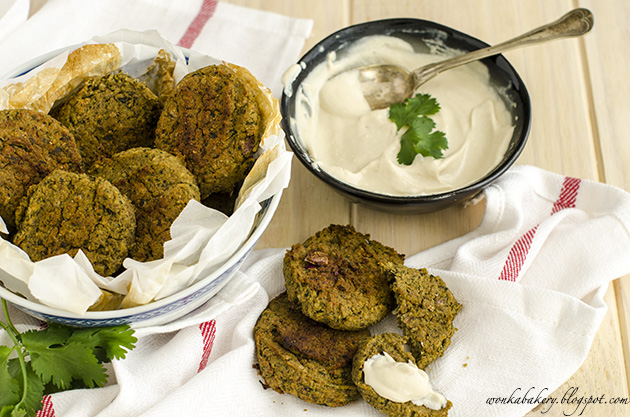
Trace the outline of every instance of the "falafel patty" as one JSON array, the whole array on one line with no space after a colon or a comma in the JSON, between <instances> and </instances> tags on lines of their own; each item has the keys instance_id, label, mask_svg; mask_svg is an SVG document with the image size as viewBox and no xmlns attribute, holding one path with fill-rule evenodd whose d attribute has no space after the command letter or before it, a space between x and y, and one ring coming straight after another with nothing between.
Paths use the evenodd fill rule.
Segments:
<instances>
[{"instance_id":1,"label":"falafel patty","mask_svg":"<svg viewBox=\"0 0 630 417\"><path fill-rule=\"evenodd\" d=\"M403 334L409 339L409 344L418 363L419 368L423 369L443 354L449 345L455 330L453 322L461 307L459 303L440 277L429 274L426 269L420 269L410 268L403 265L390 263L386 265L386 270L393 280L392 288L395 295L397 306L395 313L399 327L403 330Z\"/></svg>"},{"instance_id":2,"label":"falafel patty","mask_svg":"<svg viewBox=\"0 0 630 417\"><path fill-rule=\"evenodd\" d=\"M129 198L136 210L136 234L135 243L129 252L130 257L142 262L163 258L163 244L171 238L170 227L174 221L191 199L200 200L199 189L194 177L179 158L159 149L141 148L133 148L114 155L109 159L95 164L91 173L107 180Z\"/></svg>"},{"instance_id":3,"label":"falafel patty","mask_svg":"<svg viewBox=\"0 0 630 417\"><path fill-rule=\"evenodd\" d=\"M177 84L174 94L167 99L158 123L155 143L156 147L174 154L183 159L187 167L196 177L203 200L212 193L231 192L244 179L254 162L254 156L260 144L262 132L262 119L255 94L248 85L243 82L234 71L225 65L210 65L188 74Z\"/></svg>"},{"instance_id":4,"label":"falafel patty","mask_svg":"<svg viewBox=\"0 0 630 417\"><path fill-rule=\"evenodd\" d=\"M295 244L285 254L283 266L284 277L289 299L300 307L303 313L314 320L322 322L333 328L345 330L353 330L365 328L378 322L393 308L394 300L390 287L390 276L384 272L379 264L383 262L403 263L404 257L393 249L373 240L368 235L357 232L352 226L331 225L306 240L303 244Z\"/></svg>"},{"instance_id":5,"label":"falafel patty","mask_svg":"<svg viewBox=\"0 0 630 417\"><path fill-rule=\"evenodd\" d=\"M452 406L451 402L447 401L445 406L438 410L431 409L422 405L417 405L410 401L404 402L399 402L393 401L381 396L369 385L365 383L364 374L364 365L367 359L385 352L397 362L416 364L415 358L406 348L406 339L401 335L394 333L385 333L373 336L363 342L359 347L354 357L352 373L353 380L359 392L366 402L383 413L391 417L444 417L448 415L448 411Z\"/></svg>"},{"instance_id":6,"label":"falafel patty","mask_svg":"<svg viewBox=\"0 0 630 417\"><path fill-rule=\"evenodd\" d=\"M100 156L106 158L124 150L140 146L154 147L155 130L162 106L160 100L145 84L122 72L118 72L89 80L63 103L51 110L51 115L67 126L74 135L83 159L86 171Z\"/></svg>"},{"instance_id":7,"label":"falafel patty","mask_svg":"<svg viewBox=\"0 0 630 417\"><path fill-rule=\"evenodd\" d=\"M82 163L80 154L74 138L68 129L49 115L34 110L18 109L0 111L0 215L8 226L15 227L15 211L20 201L26 194L29 187L37 183L56 168L77 172L82 172Z\"/></svg>"},{"instance_id":8,"label":"falafel patty","mask_svg":"<svg viewBox=\"0 0 630 417\"><path fill-rule=\"evenodd\" d=\"M359 399L359 394L351 379L352 359L360 342L370 336L369 330L351 331L334 330L305 316L297 309L292 307L285 292L272 300L260 316L254 328L254 335L260 372L268 386L280 393L288 393L308 402L332 407L341 406Z\"/></svg>"},{"instance_id":9,"label":"falafel patty","mask_svg":"<svg viewBox=\"0 0 630 417\"><path fill-rule=\"evenodd\" d=\"M73 256L81 249L93 265L95 271L104 276L111 275L119 269L133 244L136 223L134 209L130 201L115 187L104 179L91 177L86 174L78 174L56 169L36 185L30 188L26 198L22 200L16 212L16 220L18 229L13 242L28 254L32 261L38 261L52 256L66 253Z\"/></svg>"}]
</instances>

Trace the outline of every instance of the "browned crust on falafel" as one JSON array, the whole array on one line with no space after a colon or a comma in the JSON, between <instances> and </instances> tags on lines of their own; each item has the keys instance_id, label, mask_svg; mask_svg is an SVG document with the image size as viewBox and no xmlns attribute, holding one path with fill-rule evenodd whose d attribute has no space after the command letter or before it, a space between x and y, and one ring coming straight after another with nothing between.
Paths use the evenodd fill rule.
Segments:
<instances>
[{"instance_id":1,"label":"browned crust on falafel","mask_svg":"<svg viewBox=\"0 0 630 417\"><path fill-rule=\"evenodd\" d=\"M34 262L53 256L66 253L73 256L81 249L90 261L97 273L106 276L115 273L120 267L134 241L135 225L135 213L131 202L114 186L102 178L93 178L85 174L78 174L56 169L38 184L30 188L27 197L23 199L16 213L18 230L12 242L25 251Z\"/></svg>"},{"instance_id":2,"label":"browned crust on falafel","mask_svg":"<svg viewBox=\"0 0 630 417\"><path fill-rule=\"evenodd\" d=\"M244 178L254 163L254 155L259 147L262 131L262 119L255 95L250 86L242 82L235 72L226 65L211 65L188 74L178 83L174 93L166 102L158 123L156 134L156 147L174 154L183 159L187 167L196 177L203 200L212 193L231 192Z\"/></svg>"},{"instance_id":3,"label":"browned crust on falafel","mask_svg":"<svg viewBox=\"0 0 630 417\"><path fill-rule=\"evenodd\" d=\"M393 249L371 239L369 235L357 232L352 226L331 225L306 240L303 244L295 244L285 255L283 267L284 277L289 299L301 308L304 314L333 328L351 330L365 328L380 321L394 307L394 299L390 287L390 276L383 271L380 264L384 262L403 263L404 257Z\"/></svg>"},{"instance_id":4,"label":"browned crust on falafel","mask_svg":"<svg viewBox=\"0 0 630 417\"><path fill-rule=\"evenodd\" d=\"M32 110L16 109L0 111L0 215L9 226L15 227L15 211L20 201L26 194L29 187L36 184L56 168L76 172L82 172L82 160L73 136L67 128L53 118L43 113Z\"/></svg>"},{"instance_id":5,"label":"browned crust on falafel","mask_svg":"<svg viewBox=\"0 0 630 417\"><path fill-rule=\"evenodd\" d=\"M145 84L122 72L117 72L89 80L61 104L51 110L50 114L71 130L74 136L82 156L86 171L100 157L106 158L124 150L140 146L149 147L154 146L155 130L162 106L158 98Z\"/></svg>"},{"instance_id":6,"label":"browned crust on falafel","mask_svg":"<svg viewBox=\"0 0 630 417\"><path fill-rule=\"evenodd\" d=\"M136 210L136 234L135 243L130 250L129 257L142 262L163 258L163 244L171 238L170 227L191 199L200 200L199 189L192 173L185 167L180 159L162 150L141 147L127 150L114 155L110 159L96 163L93 167L91 174L102 177L111 183L130 199Z\"/></svg>"},{"instance_id":7,"label":"browned crust on falafel","mask_svg":"<svg viewBox=\"0 0 630 417\"><path fill-rule=\"evenodd\" d=\"M352 358L361 341L370 336L369 330L353 331L335 330L306 317L289 302L285 292L273 299L261 314L254 328L254 335L259 369L267 385L279 393L288 393L308 402L334 407L344 405L358 399L359 395L351 379Z\"/></svg>"}]
</instances>

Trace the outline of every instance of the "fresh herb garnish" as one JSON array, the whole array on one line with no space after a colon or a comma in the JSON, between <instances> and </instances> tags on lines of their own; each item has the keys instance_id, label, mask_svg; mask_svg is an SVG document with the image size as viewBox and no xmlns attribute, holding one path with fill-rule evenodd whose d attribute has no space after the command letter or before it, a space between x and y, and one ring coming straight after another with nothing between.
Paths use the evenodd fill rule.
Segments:
<instances>
[{"instance_id":1,"label":"fresh herb garnish","mask_svg":"<svg viewBox=\"0 0 630 417\"><path fill-rule=\"evenodd\" d=\"M398 131L405 126L408 127L401 137L401 147L396 159L400 164L411 165L418 154L439 159L443 157L442 150L448 149L448 143L444 132L435 130L435 122L427 116L433 115L439 112L440 108L439 104L436 99L427 94L418 94L414 97L410 98L401 103L396 103L389 107L389 119L393 121L396 125Z\"/></svg>"},{"instance_id":2,"label":"fresh herb garnish","mask_svg":"<svg viewBox=\"0 0 630 417\"><path fill-rule=\"evenodd\" d=\"M6 322L0 321L0 328L5 330L13 343L13 347L0 345L0 416L34 416L42 406L41 401L44 395L73 388L90 388L103 386L108 380L103 363L124 358L127 352L135 347L137 340L132 329L128 325L94 328L75 328L51 322L42 330L31 330L21 333L15 328L9 317L6 301L2 299L2 304Z\"/></svg>"}]
</instances>

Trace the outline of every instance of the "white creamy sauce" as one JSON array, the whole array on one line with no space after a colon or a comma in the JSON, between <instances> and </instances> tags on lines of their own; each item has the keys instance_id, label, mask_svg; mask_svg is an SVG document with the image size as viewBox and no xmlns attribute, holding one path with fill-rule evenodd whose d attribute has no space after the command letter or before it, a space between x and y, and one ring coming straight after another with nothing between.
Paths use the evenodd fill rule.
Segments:
<instances>
[{"instance_id":1,"label":"white creamy sauce","mask_svg":"<svg viewBox=\"0 0 630 417\"><path fill-rule=\"evenodd\" d=\"M410 401L417 405L421 405L434 410L439 410L446 405L446 398L433 390L426 373L411 362L405 363L395 361L386 351L381 354L375 355L365 361L363 370L365 383L372 387L377 394L392 401L402 403Z\"/></svg>"},{"instance_id":2,"label":"white creamy sauce","mask_svg":"<svg viewBox=\"0 0 630 417\"><path fill-rule=\"evenodd\" d=\"M419 88L418 92L427 93L437 99L442 110L430 117L436 122L436 129L445 132L449 145L442 159L418 155L410 166L397 163L401 135L405 130L396 131L396 125L388 119L389 109L371 111L361 92L356 67L376 63L396 64L410 70L446 58L442 55L415 52L410 44L396 37L370 36L352 46L342 57L333 52L306 77L296 94L296 116L290 120L311 157L321 169L342 181L358 188L382 194L404 196L432 194L450 191L470 184L490 172L501 161L514 131L510 113L496 90L489 83L488 69L481 63L473 63L446 71ZM457 54L440 47L440 53ZM295 77L295 67L290 76Z\"/></svg>"}]
</instances>

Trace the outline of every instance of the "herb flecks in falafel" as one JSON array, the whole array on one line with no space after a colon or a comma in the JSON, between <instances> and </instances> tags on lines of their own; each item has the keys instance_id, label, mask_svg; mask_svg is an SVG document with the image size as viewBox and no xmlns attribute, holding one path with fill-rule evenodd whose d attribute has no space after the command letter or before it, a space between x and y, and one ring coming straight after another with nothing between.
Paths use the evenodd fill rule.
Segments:
<instances>
[{"instance_id":1,"label":"herb flecks in falafel","mask_svg":"<svg viewBox=\"0 0 630 417\"><path fill-rule=\"evenodd\" d=\"M106 158L125 150L136 147L154 147L155 130L162 108L160 100L145 84L121 71L104 76L88 80L82 87L68 97L66 101L51 110L50 114L71 130L79 147L86 171L100 157Z\"/></svg>"},{"instance_id":2,"label":"herb flecks in falafel","mask_svg":"<svg viewBox=\"0 0 630 417\"><path fill-rule=\"evenodd\" d=\"M396 298L397 306L395 313L398 324L409 341L410 346L417 360L419 369L423 369L439 357L443 355L450 343L455 330L453 322L461 307L459 303L440 277L429 274L426 269L417 269L390 263L384 266L393 281L392 288Z\"/></svg>"},{"instance_id":3,"label":"herb flecks in falafel","mask_svg":"<svg viewBox=\"0 0 630 417\"><path fill-rule=\"evenodd\" d=\"M243 180L253 165L255 152L259 149L263 127L263 122L255 93L249 85L241 80L234 70L225 65L211 65L188 74L178 83L174 93L166 102L158 123L155 146L183 158L187 167L195 176L199 185L202 199L214 193L231 192L237 184Z\"/></svg>"},{"instance_id":4,"label":"herb flecks in falafel","mask_svg":"<svg viewBox=\"0 0 630 417\"><path fill-rule=\"evenodd\" d=\"M111 275L119 269L133 244L136 223L134 209L128 198L109 182L99 177L93 178L85 174L78 174L60 170L55 170L35 186L31 187L26 198L22 200L16 214L18 230L14 238L14 243L27 253L33 262L66 253L73 256L81 249L93 265L95 271L104 276Z\"/></svg>"},{"instance_id":5,"label":"herb flecks in falafel","mask_svg":"<svg viewBox=\"0 0 630 417\"><path fill-rule=\"evenodd\" d=\"M388 262L402 264L404 257L393 249L371 239L369 235L357 232L352 226L331 225L306 240L303 244L295 244L285 255L283 267L284 277L289 299L300 306L304 314L333 328L351 330L365 328L380 321L394 307L394 299L390 287L390 276L381 268L381 263Z\"/></svg>"},{"instance_id":6,"label":"herb flecks in falafel","mask_svg":"<svg viewBox=\"0 0 630 417\"><path fill-rule=\"evenodd\" d=\"M128 255L132 258L142 262L163 258L163 243L171 238L170 227L191 199L200 200L199 189L194 177L180 159L162 150L141 147L131 149L115 154L112 158L95 164L91 173L106 179L128 197L136 209L136 240Z\"/></svg>"},{"instance_id":7,"label":"herb flecks in falafel","mask_svg":"<svg viewBox=\"0 0 630 417\"><path fill-rule=\"evenodd\" d=\"M30 186L36 184L55 169L62 169L75 172L82 173L82 160L73 136L67 128L50 116L34 110L16 109L14 110L0 110L0 215L8 226L15 227L15 213L20 201L26 194Z\"/></svg>"},{"instance_id":8,"label":"herb flecks in falafel","mask_svg":"<svg viewBox=\"0 0 630 417\"><path fill-rule=\"evenodd\" d=\"M350 331L334 330L305 316L289 302L286 293L282 293L270 302L268 306L261 314L254 328L254 335L259 369L267 385L279 393L288 393L308 402L333 407L342 406L358 399L359 395L351 379L352 359L360 343L371 335L368 330Z\"/></svg>"}]
</instances>

